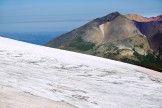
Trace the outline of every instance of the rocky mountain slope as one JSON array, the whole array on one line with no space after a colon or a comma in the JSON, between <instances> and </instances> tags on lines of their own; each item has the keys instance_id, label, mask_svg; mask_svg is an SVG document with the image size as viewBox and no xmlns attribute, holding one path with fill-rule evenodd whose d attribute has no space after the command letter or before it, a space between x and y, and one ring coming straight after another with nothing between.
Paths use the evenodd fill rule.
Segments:
<instances>
[{"instance_id":1,"label":"rocky mountain slope","mask_svg":"<svg viewBox=\"0 0 162 108\"><path fill-rule=\"evenodd\" d=\"M162 60L161 62L162 56L162 23L161 16L149 18L147 18L137 15L123 15L117 12L115 12L100 18L95 19L92 21L68 33L64 34L57 38L47 43L46 46L50 47L59 48L67 50L79 52L92 55L108 58L134 64L162 71Z\"/></svg>"},{"instance_id":2,"label":"rocky mountain slope","mask_svg":"<svg viewBox=\"0 0 162 108\"><path fill-rule=\"evenodd\" d=\"M131 20L137 21L140 22L145 22L158 21L162 21L162 15L160 15L156 17L151 17L149 18L145 17L135 14L128 14L124 15L124 16Z\"/></svg>"},{"instance_id":3,"label":"rocky mountain slope","mask_svg":"<svg viewBox=\"0 0 162 108\"><path fill-rule=\"evenodd\" d=\"M107 108L109 105L109 108L160 108L162 105L162 73L151 70L137 66L102 58L73 52L65 51L57 49L34 45L5 38L0 37L0 108Z\"/></svg>"}]
</instances>

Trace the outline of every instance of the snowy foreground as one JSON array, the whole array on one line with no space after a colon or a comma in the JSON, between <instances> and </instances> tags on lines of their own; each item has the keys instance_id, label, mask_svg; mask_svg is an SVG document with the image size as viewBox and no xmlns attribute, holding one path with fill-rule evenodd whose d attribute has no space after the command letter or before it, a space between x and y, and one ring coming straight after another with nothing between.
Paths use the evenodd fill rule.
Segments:
<instances>
[{"instance_id":1,"label":"snowy foreground","mask_svg":"<svg viewBox=\"0 0 162 108\"><path fill-rule=\"evenodd\" d=\"M162 108L162 73L154 71L140 67L119 62L77 53L71 52L39 46L8 39L0 37L0 108L76 108L142 108Z\"/></svg>"}]
</instances>

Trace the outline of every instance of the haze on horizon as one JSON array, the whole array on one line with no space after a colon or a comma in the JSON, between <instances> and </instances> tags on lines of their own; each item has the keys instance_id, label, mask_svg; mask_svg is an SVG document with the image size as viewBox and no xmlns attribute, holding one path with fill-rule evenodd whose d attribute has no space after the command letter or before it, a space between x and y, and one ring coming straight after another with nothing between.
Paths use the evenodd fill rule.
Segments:
<instances>
[{"instance_id":1,"label":"haze on horizon","mask_svg":"<svg viewBox=\"0 0 162 108\"><path fill-rule=\"evenodd\" d=\"M0 32L35 32L64 31L68 31L80 26L95 18L103 16L115 11L117 11L121 13L122 14L127 14L129 13L142 15L146 17L155 16L162 14L162 1L160 0L121 0L104 0L100 1L96 0L67 0L54 0L0 0Z\"/></svg>"}]
</instances>

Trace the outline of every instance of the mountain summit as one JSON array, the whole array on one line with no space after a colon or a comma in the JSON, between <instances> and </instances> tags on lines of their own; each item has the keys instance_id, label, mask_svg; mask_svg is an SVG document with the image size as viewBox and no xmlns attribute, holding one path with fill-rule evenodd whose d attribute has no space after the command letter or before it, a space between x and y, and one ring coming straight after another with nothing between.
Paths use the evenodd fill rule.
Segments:
<instances>
[{"instance_id":1,"label":"mountain summit","mask_svg":"<svg viewBox=\"0 0 162 108\"><path fill-rule=\"evenodd\" d=\"M103 17L97 18L86 24L65 34L64 34L57 38L52 40L45 45L47 46L57 48L84 53L107 58L121 61L135 64L155 69L159 69L159 67L162 67L162 63L160 58L162 58L161 54L162 44L162 21L160 16L156 17L146 18L145 17L134 14L123 15L118 12L113 12ZM151 61L151 63L150 64L147 62Z\"/></svg>"},{"instance_id":2,"label":"mountain summit","mask_svg":"<svg viewBox=\"0 0 162 108\"><path fill-rule=\"evenodd\" d=\"M99 18L100 20L105 21L103 23L112 21L113 20L117 17L121 15L119 12L114 12L112 13L107 15L103 17Z\"/></svg>"}]
</instances>

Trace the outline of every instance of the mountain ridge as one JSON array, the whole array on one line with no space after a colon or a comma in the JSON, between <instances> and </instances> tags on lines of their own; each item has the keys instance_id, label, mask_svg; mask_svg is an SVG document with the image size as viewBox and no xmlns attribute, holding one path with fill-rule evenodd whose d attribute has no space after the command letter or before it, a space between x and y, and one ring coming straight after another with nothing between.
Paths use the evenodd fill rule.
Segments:
<instances>
[{"instance_id":1,"label":"mountain ridge","mask_svg":"<svg viewBox=\"0 0 162 108\"><path fill-rule=\"evenodd\" d=\"M144 17L140 15L136 14L128 14L124 15L124 16L131 20L137 21L140 22L145 22L158 21L162 21L162 15L159 15L155 17Z\"/></svg>"}]
</instances>

